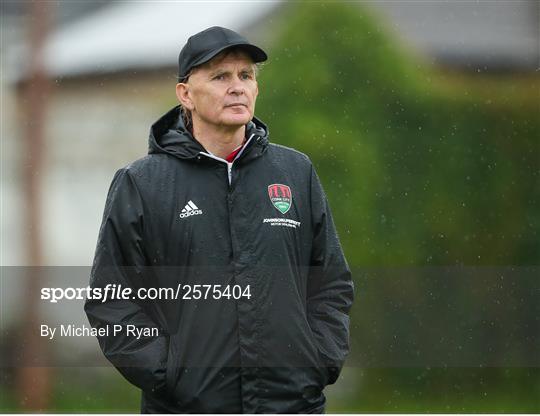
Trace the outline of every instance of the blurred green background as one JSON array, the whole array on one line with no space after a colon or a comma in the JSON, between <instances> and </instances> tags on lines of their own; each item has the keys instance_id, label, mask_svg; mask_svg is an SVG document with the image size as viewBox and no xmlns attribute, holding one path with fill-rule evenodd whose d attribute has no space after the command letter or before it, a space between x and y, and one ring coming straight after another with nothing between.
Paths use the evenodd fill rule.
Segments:
<instances>
[{"instance_id":1,"label":"blurred green background","mask_svg":"<svg viewBox=\"0 0 540 416\"><path fill-rule=\"evenodd\" d=\"M481 278L442 287L426 283L425 267L469 267L538 266L540 255L540 78L537 73L494 73L454 71L437 67L406 47L378 24L374 15L348 3L288 3L274 24L279 31L269 51L271 62L263 66L259 78L258 116L269 125L271 141L293 147L311 156L327 192L345 253L354 272L357 294L351 320L352 354L338 384L327 389L328 412L441 412L536 413L540 411L540 372L538 366L540 323L538 281L534 278L519 280L520 306L502 311L491 304L490 293L497 290L507 293L506 302L516 293L492 286ZM410 313L434 291L446 295L455 311L468 311L480 305L484 316L500 323L499 341L511 343L516 335L504 331L519 322L522 339L529 339L528 347L512 352L507 365L476 365L456 359L449 365L385 364L384 356L360 354L367 337L374 349L382 349L395 334L401 314ZM111 368L53 368L51 412L138 412L139 393ZM396 289L390 278L377 283L367 278L369 267L405 267L415 276ZM1 389L0 409L10 412L19 412L21 401L10 387ZM441 323L435 319L445 308L445 302L421 309L419 321L433 328ZM483 337L477 337L466 347L481 354L485 346ZM163 98L164 109L174 103L169 95ZM3 374L4 386L14 375L7 370ZM379 332L375 342L367 333ZM423 335L411 333L413 340Z\"/></svg>"},{"instance_id":2,"label":"blurred green background","mask_svg":"<svg viewBox=\"0 0 540 416\"><path fill-rule=\"evenodd\" d=\"M346 255L356 274L356 303L353 308L352 327L353 346L360 347L386 306L378 295L392 290L390 279L376 291L362 279L365 266L473 266L538 265L540 257L540 81L537 74L515 75L449 72L441 70L400 47L399 41L382 31L371 16L348 4L316 4L309 7L291 7L287 27L272 52L273 61L261 72L258 114L270 125L272 139L298 149L310 155L325 186ZM359 379L355 389L334 397L330 388L328 412L540 412L540 372L537 368L349 368L345 369ZM537 341L540 330L538 303L538 277L519 282L530 295L528 303L507 316L492 315L507 322L522 321ZM453 306L457 309L468 308L468 302L485 304L486 280L474 279L444 291L448 298L458 299ZM413 306L429 294L424 279L407 279L406 296L400 300ZM379 332L395 327L391 320L379 319ZM480 337L467 348L483 350L485 340ZM423 310L426 322L438 309ZM537 344L523 354L540 354ZM435 319L427 325L439 325ZM501 337L513 337L503 331Z\"/></svg>"},{"instance_id":3,"label":"blurred green background","mask_svg":"<svg viewBox=\"0 0 540 416\"><path fill-rule=\"evenodd\" d=\"M388 306L379 295L393 290L390 278L374 291L374 284L365 281L366 266L404 267L471 266L538 265L540 258L540 80L537 74L491 74L443 71L401 47L399 40L381 30L374 17L350 4L315 3L309 7L290 6L286 28L272 51L272 63L262 70L258 114L269 124L272 139L303 151L311 157L325 186L344 249L356 279L356 298L352 320L353 351L360 349L377 321L379 333L396 329L394 314L378 320ZM356 388L338 395L329 389L329 412L540 412L540 372L538 368L477 368L469 366L442 368L346 368L343 383L351 371ZM538 276L518 281L528 303L505 315L484 310L485 316L510 323L521 322L530 336L539 341L540 325ZM448 299L455 299L452 306L458 310L470 309L470 304L490 303L485 279L471 279L443 290ZM404 283L393 299L410 305L401 311L408 313L430 293L421 272ZM429 318L441 312L437 307L421 311L428 326L443 324ZM486 340L479 336L466 348L483 351ZM539 357L538 341L519 353ZM503 324L500 336L512 344L513 333L505 333Z\"/></svg>"}]
</instances>

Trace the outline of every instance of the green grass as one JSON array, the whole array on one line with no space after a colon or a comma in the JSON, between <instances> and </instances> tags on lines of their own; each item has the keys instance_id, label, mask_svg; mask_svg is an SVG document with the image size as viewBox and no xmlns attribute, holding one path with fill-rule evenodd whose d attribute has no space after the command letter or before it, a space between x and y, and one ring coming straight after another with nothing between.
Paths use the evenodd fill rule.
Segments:
<instances>
[{"instance_id":1,"label":"green grass","mask_svg":"<svg viewBox=\"0 0 540 416\"><path fill-rule=\"evenodd\" d=\"M478 368L420 369L413 368L405 369L356 369L348 368L338 386L328 389L328 413L335 413L456 413L538 413L540 409L540 369L516 368ZM339 390L347 389L346 383L351 372L355 374L356 383L354 387L345 392Z\"/></svg>"},{"instance_id":2,"label":"green grass","mask_svg":"<svg viewBox=\"0 0 540 416\"><path fill-rule=\"evenodd\" d=\"M410 368L366 369L345 367L337 385L327 387L328 413L520 413L540 413L540 368L440 368L424 369ZM113 369L82 368L78 369L57 369L52 389L50 406L44 411L58 413L139 413L140 391L128 383ZM3 387L0 391L0 413L17 413L27 411L19 406L13 390Z\"/></svg>"}]
</instances>

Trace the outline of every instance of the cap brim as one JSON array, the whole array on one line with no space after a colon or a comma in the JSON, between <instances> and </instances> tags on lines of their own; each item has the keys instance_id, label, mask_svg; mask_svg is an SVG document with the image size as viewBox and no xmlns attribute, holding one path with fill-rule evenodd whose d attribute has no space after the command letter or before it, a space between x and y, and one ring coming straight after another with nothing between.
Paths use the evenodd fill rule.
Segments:
<instances>
[{"instance_id":1,"label":"cap brim","mask_svg":"<svg viewBox=\"0 0 540 416\"><path fill-rule=\"evenodd\" d=\"M245 51L252 59L256 63L265 61L268 59L267 55L263 50L256 46L251 44L241 43L233 43L235 44L230 44L212 51L197 60L192 64L191 68L204 64L223 51L230 48L239 48Z\"/></svg>"}]
</instances>

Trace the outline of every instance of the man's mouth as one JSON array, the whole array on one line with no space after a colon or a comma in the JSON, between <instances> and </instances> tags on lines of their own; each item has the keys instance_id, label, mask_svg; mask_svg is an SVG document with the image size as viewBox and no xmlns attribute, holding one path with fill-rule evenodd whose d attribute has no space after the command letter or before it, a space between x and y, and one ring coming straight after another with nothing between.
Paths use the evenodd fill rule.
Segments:
<instances>
[{"instance_id":1,"label":"man's mouth","mask_svg":"<svg viewBox=\"0 0 540 416\"><path fill-rule=\"evenodd\" d=\"M247 105L243 103L233 103L225 105L225 107L229 107L242 106L247 107Z\"/></svg>"}]
</instances>

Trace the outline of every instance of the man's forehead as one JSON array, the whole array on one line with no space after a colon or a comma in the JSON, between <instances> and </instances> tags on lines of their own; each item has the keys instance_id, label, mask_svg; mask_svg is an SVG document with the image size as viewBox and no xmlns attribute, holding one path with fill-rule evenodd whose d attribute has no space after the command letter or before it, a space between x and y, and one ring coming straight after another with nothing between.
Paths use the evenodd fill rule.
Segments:
<instances>
[{"instance_id":1,"label":"man's forehead","mask_svg":"<svg viewBox=\"0 0 540 416\"><path fill-rule=\"evenodd\" d=\"M251 69L255 64L251 57L247 53L240 50L235 50L231 51L225 51L219 54L205 64L200 67L202 68L206 68L212 71L218 69L222 67L235 66L237 65L244 66Z\"/></svg>"}]
</instances>

